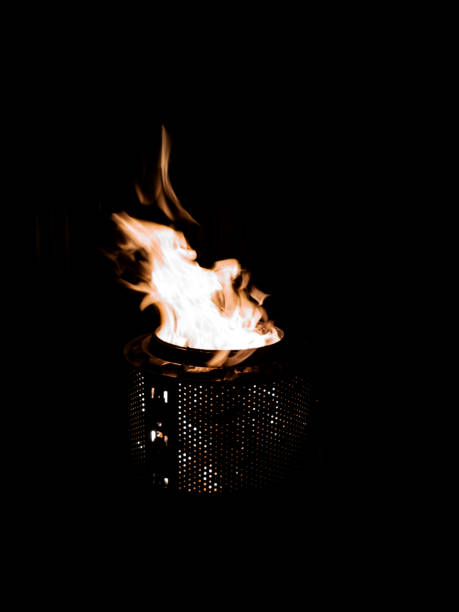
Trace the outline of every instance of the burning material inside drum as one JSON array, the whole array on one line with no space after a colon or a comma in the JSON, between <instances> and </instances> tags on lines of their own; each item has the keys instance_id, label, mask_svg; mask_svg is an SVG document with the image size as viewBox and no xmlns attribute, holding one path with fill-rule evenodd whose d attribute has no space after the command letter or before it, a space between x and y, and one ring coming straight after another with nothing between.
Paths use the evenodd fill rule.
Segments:
<instances>
[{"instance_id":1,"label":"burning material inside drum","mask_svg":"<svg viewBox=\"0 0 459 612\"><path fill-rule=\"evenodd\" d=\"M125 349L125 356L132 366L128 392L130 456L132 468L156 487L189 494L209 495L263 488L280 482L291 475L301 461L309 421L310 387L303 374L285 360L276 357L285 345L280 343L285 333L271 322L263 305L267 295L253 285L249 275L235 258L216 261L211 268L200 267L198 256L182 232L171 226L138 219L123 212L112 216L121 235L118 252L114 255L123 283L142 294L141 310L153 304L160 313L160 323L156 331L131 341ZM154 200L172 224L179 219L188 223L195 223L194 219L183 209L171 187L167 172L170 146L167 134L163 129L160 162L158 168ZM135 269L135 281L125 279L122 261L129 270ZM152 204L138 186L137 193L142 204Z\"/></svg>"},{"instance_id":2,"label":"burning material inside drum","mask_svg":"<svg viewBox=\"0 0 459 612\"><path fill-rule=\"evenodd\" d=\"M252 285L249 275L235 258L218 261L209 269L199 266L196 251L191 248L183 232L176 230L169 226L138 219L123 212L112 216L122 237L119 246L119 251L114 258L119 263L121 257L136 264L138 280L134 282L122 280L129 287L144 294L140 309L154 304L160 313L160 324L156 334L161 340L177 346L214 351L209 365L222 365L231 351L243 350L246 355L261 347L277 343L281 338L280 330L269 319L263 303L267 295ZM167 169L170 147L166 132L163 128L162 148L155 197L160 208L172 220L178 216L190 222L195 222L181 206L169 183ZM138 197L145 203L140 188L137 188Z\"/></svg>"}]
</instances>

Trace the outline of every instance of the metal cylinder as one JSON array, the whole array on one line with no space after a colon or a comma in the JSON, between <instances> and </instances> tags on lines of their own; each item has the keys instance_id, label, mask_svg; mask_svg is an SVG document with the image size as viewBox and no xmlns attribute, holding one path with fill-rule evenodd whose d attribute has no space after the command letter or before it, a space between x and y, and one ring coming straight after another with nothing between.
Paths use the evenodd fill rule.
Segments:
<instances>
[{"instance_id":1,"label":"metal cylinder","mask_svg":"<svg viewBox=\"0 0 459 612\"><path fill-rule=\"evenodd\" d=\"M129 417L129 447L131 464L135 472L151 480L154 486L185 494L206 495L219 495L232 492L264 488L280 482L290 476L301 458L307 435L311 402L310 385L305 377L278 364L238 370L234 368L205 371L168 369L146 360L135 360L129 375L128 403Z\"/></svg>"}]
</instances>

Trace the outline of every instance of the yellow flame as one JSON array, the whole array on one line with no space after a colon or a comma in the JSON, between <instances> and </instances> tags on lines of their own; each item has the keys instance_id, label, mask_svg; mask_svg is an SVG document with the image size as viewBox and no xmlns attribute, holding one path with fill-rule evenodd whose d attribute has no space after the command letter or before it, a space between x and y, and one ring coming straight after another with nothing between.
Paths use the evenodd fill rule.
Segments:
<instances>
[{"instance_id":1,"label":"yellow flame","mask_svg":"<svg viewBox=\"0 0 459 612\"><path fill-rule=\"evenodd\" d=\"M169 219L173 221L179 218L192 223L197 223L193 217L184 209L173 189L168 174L168 170L171 148L171 144L169 136L163 125L161 131L161 149L159 159L154 188L154 199L157 203L159 207ZM144 192L138 183L135 186L136 193L140 202L145 205L153 204Z\"/></svg>"},{"instance_id":2,"label":"yellow flame","mask_svg":"<svg viewBox=\"0 0 459 612\"><path fill-rule=\"evenodd\" d=\"M140 306L142 310L153 303L159 310L161 323L155 334L162 340L178 346L217 351L208 365L216 366L225 363L232 365L246 358L257 348L280 341L279 331L268 318L262 304L267 295L251 285L248 273L243 270L236 258L216 261L211 269L201 267L196 260L197 254L189 245L183 233L161 224L140 220L123 213L111 215L123 237L123 242L119 245L123 254L138 264L139 279L137 283L124 282L131 288L145 294ZM162 143L155 197L161 210L173 221L178 217L195 222L181 205L170 184L167 172L170 150L170 142L163 127ZM229 358L229 353L234 350L242 352ZM139 199L144 202L142 192L138 187ZM139 264L139 253L142 258Z\"/></svg>"},{"instance_id":3,"label":"yellow flame","mask_svg":"<svg viewBox=\"0 0 459 612\"><path fill-rule=\"evenodd\" d=\"M125 283L130 287L145 294L140 306L142 310L153 303L158 307L161 315L161 323L156 333L160 339L179 346L211 350L233 350L257 348L280 340L277 330L267 319L266 311L260 306L266 295L255 289L251 291L255 298L247 291L247 275L243 274L242 284L235 290L235 282L242 273L239 262L234 259L217 261L211 269L202 268L196 260L197 253L190 247L183 233L166 226L133 218L125 212L111 216L124 236L124 241L120 246L122 251L134 261L139 252L144 256L139 266L141 280L137 283Z\"/></svg>"}]
</instances>

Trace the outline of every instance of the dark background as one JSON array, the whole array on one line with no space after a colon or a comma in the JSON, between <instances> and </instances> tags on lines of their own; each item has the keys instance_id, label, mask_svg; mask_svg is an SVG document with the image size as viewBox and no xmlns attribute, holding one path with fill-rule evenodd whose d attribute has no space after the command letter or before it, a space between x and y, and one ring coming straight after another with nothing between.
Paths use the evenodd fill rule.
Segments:
<instances>
[{"instance_id":1,"label":"dark background","mask_svg":"<svg viewBox=\"0 0 459 612\"><path fill-rule=\"evenodd\" d=\"M29 414L29 422L38 424L45 444L32 440L33 460L40 466L37 484L85 508L93 503L120 507L143 495L129 481L125 400L126 365L121 352L127 340L152 329L152 314L138 311L139 296L119 286L113 267L102 251L115 245L111 213L120 211L161 221L159 213L138 204L133 183L157 162L161 124L169 131L172 147L169 175L181 203L201 225L186 233L202 265L210 265L217 259L234 256L251 272L255 285L270 295L265 304L271 318L290 335L298 361L303 361L312 380L316 406L309 459L301 482L289 483L280 494L304 507L352 503L364 497L377 476L371 472L365 452L376 436L360 403L369 411L379 400L368 391L370 367L365 349L380 327L372 307L384 297L378 294L379 254L374 251L389 215L384 177L393 162L386 156L390 121L379 93L364 69L353 74L336 60L334 70L309 74L308 87L294 81L239 84L230 83L202 92L194 81L183 83L173 95L162 83L140 92L130 83L133 100L120 104L127 94L120 80L107 94L106 88L65 89L34 110L33 119L20 146L20 168L32 190L27 195L27 269L33 271L32 299L21 300L21 317L32 322L26 335L27 359L33 364L31 389L39 390L44 412Z\"/></svg>"}]
</instances>

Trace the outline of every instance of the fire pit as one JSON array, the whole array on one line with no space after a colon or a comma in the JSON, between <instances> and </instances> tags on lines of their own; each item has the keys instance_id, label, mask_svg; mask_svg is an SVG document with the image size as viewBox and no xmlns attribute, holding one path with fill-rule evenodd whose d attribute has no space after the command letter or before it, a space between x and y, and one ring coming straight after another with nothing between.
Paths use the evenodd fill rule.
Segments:
<instances>
[{"instance_id":1,"label":"fire pit","mask_svg":"<svg viewBox=\"0 0 459 612\"><path fill-rule=\"evenodd\" d=\"M235 259L218 260L209 268L200 267L196 253L176 223L197 223L181 205L170 184L167 172L170 144L163 128L161 152L153 199L168 220L166 225L133 217L123 211L112 215L120 237L117 252L111 255L116 263L121 281L130 288L143 294L140 309L153 305L159 313L160 323L155 332L135 339L126 346L125 355L131 366L129 389L129 436L131 464L157 487L188 494L211 495L261 488L280 482L291 474L304 446L310 402L310 390L306 377L285 358L283 333L269 318L262 304L268 296L253 285L248 271ZM140 202L145 206L153 203L137 185Z\"/></svg>"},{"instance_id":2,"label":"fire pit","mask_svg":"<svg viewBox=\"0 0 459 612\"><path fill-rule=\"evenodd\" d=\"M184 494L212 495L266 488L282 482L293 474L302 457L308 427L310 403L310 386L307 378L281 358L282 342L261 349L241 364L228 367L208 367L204 365L203 351L179 348L159 341L153 334L134 339L126 346L125 355L131 366L128 396L129 418L129 443L131 463L136 472L157 487Z\"/></svg>"}]
</instances>

